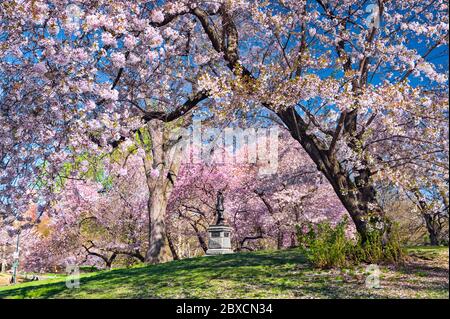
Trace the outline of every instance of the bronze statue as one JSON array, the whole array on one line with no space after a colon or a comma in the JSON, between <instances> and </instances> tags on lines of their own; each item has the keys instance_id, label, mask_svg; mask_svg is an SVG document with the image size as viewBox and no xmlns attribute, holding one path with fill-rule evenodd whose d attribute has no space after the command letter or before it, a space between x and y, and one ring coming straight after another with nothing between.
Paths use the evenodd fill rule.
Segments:
<instances>
[{"instance_id":1,"label":"bronze statue","mask_svg":"<svg viewBox=\"0 0 450 319\"><path fill-rule=\"evenodd\" d=\"M222 192L220 191L219 190L217 194L216 211L217 218L216 221L216 225L224 225L225 220L224 217L223 212L224 214L224 197Z\"/></svg>"}]
</instances>

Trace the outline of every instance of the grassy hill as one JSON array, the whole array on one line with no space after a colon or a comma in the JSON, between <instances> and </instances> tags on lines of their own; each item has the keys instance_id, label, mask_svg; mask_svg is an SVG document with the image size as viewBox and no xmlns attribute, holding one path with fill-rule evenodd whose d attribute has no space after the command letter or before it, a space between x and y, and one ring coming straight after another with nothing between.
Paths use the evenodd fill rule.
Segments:
<instances>
[{"instance_id":1,"label":"grassy hill","mask_svg":"<svg viewBox=\"0 0 450 319\"><path fill-rule=\"evenodd\" d=\"M303 256L295 249L280 251L269 251L187 259L158 265L140 266L132 268L81 274L80 288L68 289L65 284L65 278L60 278L24 283L13 286L0 287L0 298L406 298L449 298L448 248L415 248L409 250L410 256L405 264L397 267L381 267L380 289L368 289L365 285L366 274L363 266L352 269L340 270L317 270L310 267Z\"/></svg>"}]
</instances>

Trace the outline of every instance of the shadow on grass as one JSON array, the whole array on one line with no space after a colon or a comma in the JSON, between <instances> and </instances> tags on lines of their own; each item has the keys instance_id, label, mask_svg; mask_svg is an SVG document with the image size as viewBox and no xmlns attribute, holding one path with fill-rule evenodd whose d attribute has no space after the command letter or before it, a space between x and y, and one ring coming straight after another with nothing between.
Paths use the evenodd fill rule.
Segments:
<instances>
[{"instance_id":1,"label":"shadow on grass","mask_svg":"<svg viewBox=\"0 0 450 319\"><path fill-rule=\"evenodd\" d=\"M189 296L195 298L201 290L211 288L211 280L238 280L237 285L248 279L257 279L271 276L269 269L273 269L307 262L299 253L291 250L282 251L249 253L239 253L219 256L201 257L171 262L163 264L107 271L80 278L80 288L68 289L64 281L47 283L38 281L36 284L0 290L0 298L95 298L99 297L108 298L157 298L161 295L173 293L180 296ZM194 291L194 296L189 292Z\"/></svg>"},{"instance_id":2,"label":"shadow on grass","mask_svg":"<svg viewBox=\"0 0 450 319\"><path fill-rule=\"evenodd\" d=\"M268 251L195 258L161 264L99 272L80 277L80 289L67 289L64 280L57 282L41 282L0 290L0 298L312 298L390 298L388 289L375 292L368 291L361 282L343 282L339 274L323 271L314 270L297 249L279 251ZM441 291L444 269L427 269L423 266L419 271L432 272L438 276L435 282L428 282L418 289ZM398 290L409 284L401 280L394 280L387 285Z\"/></svg>"}]
</instances>

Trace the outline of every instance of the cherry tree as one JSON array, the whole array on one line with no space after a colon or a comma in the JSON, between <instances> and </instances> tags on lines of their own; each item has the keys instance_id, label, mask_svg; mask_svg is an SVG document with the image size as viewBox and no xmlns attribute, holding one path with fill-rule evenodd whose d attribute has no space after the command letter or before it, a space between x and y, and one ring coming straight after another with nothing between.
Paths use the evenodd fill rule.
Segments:
<instances>
[{"instance_id":1,"label":"cherry tree","mask_svg":"<svg viewBox=\"0 0 450 319\"><path fill-rule=\"evenodd\" d=\"M316 223L325 219L333 223L340 221L347 213L333 192L331 187L317 170L312 162L294 139L284 132L281 137L284 142L280 147L277 173L262 175L260 169L261 163L241 163L237 161L205 164L183 163L168 206L168 230L180 228L180 224L188 225L191 231L185 230L181 235L184 239L189 235L198 239L199 246L206 252L206 228L215 222L215 203L217 192L222 190L225 195L225 218L234 230L233 240L238 250L274 247L280 248L296 245L296 227L308 222ZM248 153L248 143L238 150L241 153ZM173 232L175 237L178 232Z\"/></svg>"},{"instance_id":2,"label":"cherry tree","mask_svg":"<svg viewBox=\"0 0 450 319\"><path fill-rule=\"evenodd\" d=\"M170 12L176 13L182 9L176 5L166 9L168 15L165 19L160 10L151 10L150 4L140 3L130 5L128 1L116 1L112 4L81 1L71 5L66 1L7 1L1 3L0 43L1 79L1 161L2 213L9 217L24 211L30 202L44 199L49 203L60 178L63 165L78 154L88 150L96 156L113 148L147 122L154 120L151 127L175 120L201 101L189 87L189 82L183 79L175 80L167 75L173 70L195 78L195 68L182 62L188 37L166 26L174 17ZM180 30L189 33L193 26L189 19L180 20Z\"/></svg>"},{"instance_id":3,"label":"cherry tree","mask_svg":"<svg viewBox=\"0 0 450 319\"><path fill-rule=\"evenodd\" d=\"M438 156L431 156L426 159L434 164L432 166L412 167L407 166L408 170L406 174L412 178L401 181L400 188L412 202L414 205L413 212L420 216L424 223L429 237L430 244L437 245L448 242L449 212L448 163L448 152L446 157Z\"/></svg>"},{"instance_id":4,"label":"cherry tree","mask_svg":"<svg viewBox=\"0 0 450 319\"><path fill-rule=\"evenodd\" d=\"M412 149L419 149L430 141L446 139L441 130L429 127L422 139L413 138L425 117L441 118L440 127L448 120L447 106L445 93L448 83L446 68L427 60L432 52L442 53L448 47L448 30L447 3L443 1L413 1L407 2L377 1L368 15L366 10L369 3L357 1L270 1L262 3L249 1L223 1L216 12L210 13L199 5L190 11L200 22L210 41L212 50L222 54L225 65L231 71L226 77L216 71L205 74L201 79L201 87L211 90L218 101L231 95L224 105L261 105L273 112L274 116L284 123L328 180L350 214L363 240L368 232L377 230L386 238L390 228L390 224L377 200L376 179L388 177L393 168L384 171L385 165L393 161L402 162L395 156L376 152L377 147L388 141L401 141ZM379 121L388 136L383 140L374 141L371 135L379 133L374 128L375 121ZM427 153L417 155L405 154L409 161L421 160ZM405 126L404 118L414 114L415 122ZM445 151L438 146L433 148L433 152ZM397 170L401 172L401 165L397 165ZM217 92L216 87L225 88Z\"/></svg>"},{"instance_id":5,"label":"cherry tree","mask_svg":"<svg viewBox=\"0 0 450 319\"><path fill-rule=\"evenodd\" d=\"M430 188L421 188L420 190L417 188L413 188L409 195L416 206L424 222L428 233L429 239L431 245L438 245L448 243L448 231L449 223L448 225L449 218L448 211L449 207L448 200L448 190L434 186Z\"/></svg>"},{"instance_id":6,"label":"cherry tree","mask_svg":"<svg viewBox=\"0 0 450 319\"><path fill-rule=\"evenodd\" d=\"M97 1L36 0L32 1L7 0L0 3L0 162L1 214L10 222L33 202L51 203L64 165L86 151L99 155L112 150L146 125L151 132L162 132L169 122L175 126L195 109L199 111L207 107L219 116L241 115L262 109L288 129L332 186L362 236L375 229L386 235L391 227L377 199L377 180L401 175L403 162L421 162L431 152L443 152L439 141L447 139L440 127L448 121L447 104L448 76L445 67L431 61L433 54L442 54L448 47L448 4L442 0L416 0L405 2L377 0L373 5L365 1L285 0L265 2L245 0L197 1ZM163 159L164 143L155 142L160 149L146 168L165 169L149 186L155 196L148 208L155 213L150 234L156 246L150 248L149 260L158 260L165 243L161 218L166 199L163 191L171 164ZM417 139L416 134L423 125L431 125L430 118L439 119L440 126L422 130L422 139ZM396 148L384 154L381 146L389 142ZM448 59L444 57L439 60L448 65ZM406 124L404 119L414 119Z\"/></svg>"},{"instance_id":7,"label":"cherry tree","mask_svg":"<svg viewBox=\"0 0 450 319\"><path fill-rule=\"evenodd\" d=\"M169 202L168 208L167 225L169 232L174 233L172 237L178 236L182 237L182 241L190 237L194 237L198 239L198 243L204 254L208 250L206 228L214 222L215 202L217 191L226 187L227 182L230 178L216 167L202 164L183 163L180 169L179 175ZM178 247L178 251L183 255L187 255L183 251L183 247ZM185 229L182 231L175 231L173 230Z\"/></svg>"},{"instance_id":8,"label":"cherry tree","mask_svg":"<svg viewBox=\"0 0 450 319\"><path fill-rule=\"evenodd\" d=\"M142 162L142 158L136 154L130 154L125 162L111 162L107 171L108 175L101 183L91 179L69 179L58 194L57 200L49 208L46 215L48 220L45 224L45 231L41 228L35 228L33 239L28 241L27 267L31 269L47 268L53 265L63 265L68 263L85 264L92 264L108 268L120 258L130 258L135 261L144 261L146 250L148 246L148 216L147 212L148 192L145 186L145 173ZM83 161L81 164L87 171L90 164Z\"/></svg>"},{"instance_id":9,"label":"cherry tree","mask_svg":"<svg viewBox=\"0 0 450 319\"><path fill-rule=\"evenodd\" d=\"M397 127L387 126L381 120L375 120L373 124L375 132L366 140L366 147L379 157L383 157L383 167L378 168L379 180L384 183L404 194L412 201L415 207L412 212L419 215L423 220L427 229L432 244L437 244L446 236L442 233L448 226L448 185L449 167L448 112L443 109L448 103L448 93L442 92L438 94L432 94L435 104L429 104L425 114L417 115L418 110L413 107L398 106L397 121L403 125ZM429 103L430 93L426 93L423 99Z\"/></svg>"}]
</instances>

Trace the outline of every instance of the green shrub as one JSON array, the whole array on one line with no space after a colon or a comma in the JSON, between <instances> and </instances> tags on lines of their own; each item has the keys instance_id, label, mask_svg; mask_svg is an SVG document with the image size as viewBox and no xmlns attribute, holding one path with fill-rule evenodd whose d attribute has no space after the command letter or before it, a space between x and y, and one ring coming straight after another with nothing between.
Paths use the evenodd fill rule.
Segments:
<instances>
[{"instance_id":1,"label":"green shrub","mask_svg":"<svg viewBox=\"0 0 450 319\"><path fill-rule=\"evenodd\" d=\"M308 259L312 264L319 268L342 267L348 266L349 264L348 256L352 247L351 242L345 235L345 230L347 222L345 220L333 227L330 223L326 222L320 223L316 225L308 224L308 232L303 232L298 228L298 240L301 248Z\"/></svg>"},{"instance_id":2,"label":"green shrub","mask_svg":"<svg viewBox=\"0 0 450 319\"><path fill-rule=\"evenodd\" d=\"M311 223L302 226L307 228L306 232L301 226L297 226L297 237L300 248L309 261L316 267L320 268L343 267L348 267L352 265L356 265L362 262L369 263L394 263L400 261L403 255L396 229L392 229L389 242L384 243L381 236L378 232L372 232L364 242L359 235L356 240L351 239L346 236L347 219L346 218L333 227L329 222L322 222L315 225Z\"/></svg>"},{"instance_id":3,"label":"green shrub","mask_svg":"<svg viewBox=\"0 0 450 319\"><path fill-rule=\"evenodd\" d=\"M396 225L393 225L392 229L391 229L389 241L383 243L383 238L379 232L375 232L369 233L364 243L359 235L357 242L354 246L355 252L353 256L354 262L379 263L395 263L401 261L403 256L403 251L400 242L399 233Z\"/></svg>"}]
</instances>

